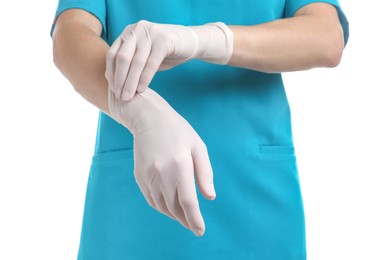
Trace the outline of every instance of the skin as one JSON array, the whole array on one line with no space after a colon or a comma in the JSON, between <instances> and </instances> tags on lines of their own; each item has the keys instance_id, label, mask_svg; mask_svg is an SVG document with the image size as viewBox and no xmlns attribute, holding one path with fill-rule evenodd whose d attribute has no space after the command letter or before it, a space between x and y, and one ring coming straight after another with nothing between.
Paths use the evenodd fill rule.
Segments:
<instances>
[{"instance_id":1,"label":"skin","mask_svg":"<svg viewBox=\"0 0 390 260\"><path fill-rule=\"evenodd\" d=\"M343 32L338 18L336 9L330 5L322 3L315 3L306 6L297 11L294 17L252 26L230 26L234 36L234 45L233 54L228 64L232 66L241 67L270 73L303 70L318 67L336 67L340 61L344 47ZM54 62L59 69L71 83L77 92L88 101L110 116L108 105L108 83L105 76L106 68L106 56L110 48L100 36L102 32L102 26L99 20L88 12L78 9L71 9L64 12L58 17L53 35L53 56ZM198 227L199 221L187 219L192 224L195 234L201 236L204 232L204 225ZM187 214L193 211L200 214L200 210L192 205L182 208L185 215L193 216L197 214ZM206 198L213 199L207 192L201 191ZM183 225L188 227L189 225L182 221ZM191 169L189 176L193 177ZM194 189L192 194L197 194Z\"/></svg>"},{"instance_id":2,"label":"skin","mask_svg":"<svg viewBox=\"0 0 390 260\"><path fill-rule=\"evenodd\" d=\"M284 72L305 70L317 67L336 67L340 62L344 46L344 39L343 32L338 17L337 10L333 6L323 3L314 3L306 6L297 11L293 18L282 19L260 25L250 26L229 26L234 34L234 50L233 55L229 63L232 66L242 67L271 73L276 72Z\"/></svg>"},{"instance_id":3,"label":"skin","mask_svg":"<svg viewBox=\"0 0 390 260\"><path fill-rule=\"evenodd\" d=\"M334 67L339 64L344 47L343 34L336 10L333 6L323 3L314 3L305 6L296 12L293 18L276 20L268 23L251 26L229 26L234 34L234 49L229 65L271 73L304 70L319 67ZM76 91L88 101L104 112L109 115L107 98L108 88L108 83L105 77L106 57L109 47L101 38L102 26L96 17L85 11L78 9L71 9L64 12L58 17L53 34L53 55L54 63L71 83Z\"/></svg>"}]
</instances>

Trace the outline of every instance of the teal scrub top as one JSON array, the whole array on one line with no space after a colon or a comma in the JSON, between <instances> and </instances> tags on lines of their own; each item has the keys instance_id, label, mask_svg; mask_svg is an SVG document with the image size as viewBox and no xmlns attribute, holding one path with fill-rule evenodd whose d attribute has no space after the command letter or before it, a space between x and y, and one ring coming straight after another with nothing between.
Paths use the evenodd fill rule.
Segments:
<instances>
[{"instance_id":1,"label":"teal scrub top","mask_svg":"<svg viewBox=\"0 0 390 260\"><path fill-rule=\"evenodd\" d=\"M149 206L134 181L132 152L133 140L129 131L100 111L95 150L88 183L78 259L230 259L301 260L306 258L304 215L291 128L290 110L281 75L277 73L270 74L236 67L215 65L195 60L169 70L157 73L150 86L168 101L170 105L190 123L207 145L214 172L214 180L218 197L215 201L208 201L199 195L199 202L206 225L206 234L199 238L183 228L176 222L160 214ZM103 27L102 37L110 46L127 25L143 20L159 23L195 25L221 21L229 25L255 25L293 16L298 9L313 2L323 2L331 4L337 8L346 43L349 35L348 22L337 0L283 0L279 1L263 0L176 0L166 1L144 0L59 0L56 17L67 9L78 8L88 11L99 19Z\"/></svg>"}]
</instances>

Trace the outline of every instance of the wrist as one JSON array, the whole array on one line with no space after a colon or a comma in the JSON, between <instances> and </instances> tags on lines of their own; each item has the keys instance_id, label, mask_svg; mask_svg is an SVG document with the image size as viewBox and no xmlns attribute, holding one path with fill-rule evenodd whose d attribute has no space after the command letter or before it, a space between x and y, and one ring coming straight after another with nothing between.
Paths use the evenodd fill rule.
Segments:
<instances>
[{"instance_id":1,"label":"wrist","mask_svg":"<svg viewBox=\"0 0 390 260\"><path fill-rule=\"evenodd\" d=\"M200 26L191 26L189 27L195 34L198 40L198 46L195 55L195 57L201 60L212 63L224 65L228 63L232 55L233 51L233 33L228 26L221 22L215 23L210 23Z\"/></svg>"},{"instance_id":2,"label":"wrist","mask_svg":"<svg viewBox=\"0 0 390 260\"><path fill-rule=\"evenodd\" d=\"M124 101L116 98L114 93L111 91L108 93L110 116L125 127L135 136L150 128L151 126L156 127L161 123L163 118L166 118L168 114L175 112L172 108L163 98L150 88L147 88L144 92L138 93L129 101Z\"/></svg>"}]
</instances>

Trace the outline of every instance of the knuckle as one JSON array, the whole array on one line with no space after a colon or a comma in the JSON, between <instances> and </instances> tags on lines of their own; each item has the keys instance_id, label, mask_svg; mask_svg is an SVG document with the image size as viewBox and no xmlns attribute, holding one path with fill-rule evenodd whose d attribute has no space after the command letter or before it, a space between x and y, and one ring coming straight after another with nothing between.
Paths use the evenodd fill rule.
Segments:
<instances>
[{"instance_id":1,"label":"knuckle","mask_svg":"<svg viewBox=\"0 0 390 260\"><path fill-rule=\"evenodd\" d=\"M132 33L133 32L136 25L134 24L130 24L132 25L127 25L123 31L122 32L120 36L120 39L121 37L123 41L124 40L128 38Z\"/></svg>"},{"instance_id":2,"label":"knuckle","mask_svg":"<svg viewBox=\"0 0 390 260\"><path fill-rule=\"evenodd\" d=\"M156 160L152 163L151 164L149 168L150 172L156 174L161 174L163 171L164 165L163 167L163 162L160 161L160 160Z\"/></svg>"},{"instance_id":3,"label":"knuckle","mask_svg":"<svg viewBox=\"0 0 390 260\"><path fill-rule=\"evenodd\" d=\"M135 93L135 92L131 87L127 86L125 86L124 88L123 86L122 94L122 98L124 101L128 101L132 99L134 97Z\"/></svg>"},{"instance_id":4,"label":"knuckle","mask_svg":"<svg viewBox=\"0 0 390 260\"><path fill-rule=\"evenodd\" d=\"M180 168L187 163L188 163L186 157L185 158L184 153L179 153L175 155L173 155L171 160L171 164L177 168Z\"/></svg>"},{"instance_id":5,"label":"knuckle","mask_svg":"<svg viewBox=\"0 0 390 260\"><path fill-rule=\"evenodd\" d=\"M138 35L139 32L143 32L144 33L146 29L147 28L151 26L151 23L145 20L140 20L140 21L136 23L133 29L134 33L136 33Z\"/></svg>"},{"instance_id":6,"label":"knuckle","mask_svg":"<svg viewBox=\"0 0 390 260\"><path fill-rule=\"evenodd\" d=\"M151 23L146 20L143 19L141 20L136 24L142 26L149 24L149 23Z\"/></svg>"}]
</instances>

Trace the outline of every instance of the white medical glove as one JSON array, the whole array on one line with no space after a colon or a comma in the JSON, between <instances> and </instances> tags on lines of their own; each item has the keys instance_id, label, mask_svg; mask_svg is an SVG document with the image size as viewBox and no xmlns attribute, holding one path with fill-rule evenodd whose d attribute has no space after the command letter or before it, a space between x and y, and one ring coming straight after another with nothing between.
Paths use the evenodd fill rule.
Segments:
<instances>
[{"instance_id":1,"label":"white medical glove","mask_svg":"<svg viewBox=\"0 0 390 260\"><path fill-rule=\"evenodd\" d=\"M107 54L106 71L106 77L111 87L117 98L127 101L131 100L136 92L143 92L149 85L158 70L165 70L193 59L199 59L208 62L222 65L227 64L232 55L233 49L233 33L225 24L220 22L207 24L199 26L188 26L152 23L147 21L142 21L127 26L122 33L112 45Z\"/></svg>"},{"instance_id":2,"label":"white medical glove","mask_svg":"<svg viewBox=\"0 0 390 260\"><path fill-rule=\"evenodd\" d=\"M113 92L109 90L109 110L113 118L130 130L134 137L134 173L137 184L150 206L172 218L179 221L182 225L191 230L198 236L204 235L205 225L199 207L194 179L194 172L196 177L196 181L203 196L212 200L216 196L213 183L213 174L206 147L202 140L186 120L177 113L160 95L149 88L143 92L137 94L129 103L116 98Z\"/></svg>"}]
</instances>

